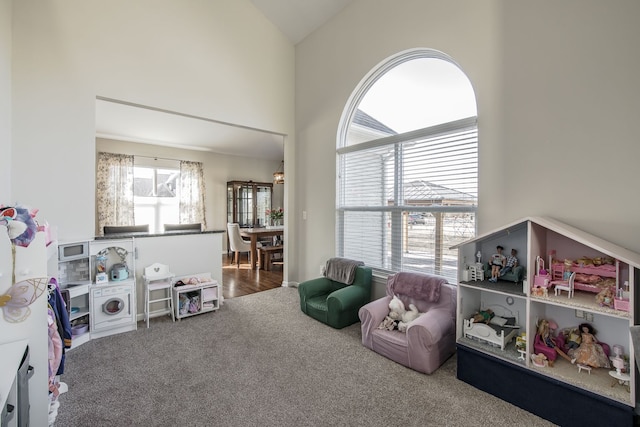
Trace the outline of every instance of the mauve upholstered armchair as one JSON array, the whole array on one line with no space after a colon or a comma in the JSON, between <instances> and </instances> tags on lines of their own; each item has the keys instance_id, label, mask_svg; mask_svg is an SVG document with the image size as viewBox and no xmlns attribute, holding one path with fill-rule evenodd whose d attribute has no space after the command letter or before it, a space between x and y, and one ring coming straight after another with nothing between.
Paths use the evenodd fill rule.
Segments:
<instances>
[{"instance_id":1,"label":"mauve upholstered armchair","mask_svg":"<svg viewBox=\"0 0 640 427\"><path fill-rule=\"evenodd\" d=\"M326 277L321 277L300 283L298 287L301 309L305 314L334 328L341 329L358 321L358 309L371 300L371 287L372 271L370 267L358 266L355 272L355 277L352 284L348 285Z\"/></svg>"},{"instance_id":2,"label":"mauve upholstered armchair","mask_svg":"<svg viewBox=\"0 0 640 427\"><path fill-rule=\"evenodd\" d=\"M386 296L365 305L359 310L362 333L362 342L364 346L402 365L423 373L430 374L440 367L455 351L456 287L447 283L443 277L424 274L403 272L388 277L386 288ZM389 313L389 304L394 294L403 301L408 311L409 304L414 304L422 315L408 324L406 333L396 330L378 329L381 323Z\"/></svg>"}]
</instances>

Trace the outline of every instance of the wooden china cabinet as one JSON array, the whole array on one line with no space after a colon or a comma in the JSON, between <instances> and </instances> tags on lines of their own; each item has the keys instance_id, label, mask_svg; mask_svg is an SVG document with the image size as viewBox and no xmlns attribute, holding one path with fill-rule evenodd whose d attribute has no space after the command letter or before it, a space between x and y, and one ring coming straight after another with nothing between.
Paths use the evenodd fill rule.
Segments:
<instances>
[{"instance_id":1,"label":"wooden china cabinet","mask_svg":"<svg viewBox=\"0 0 640 427\"><path fill-rule=\"evenodd\" d=\"M229 181L227 184L227 210L228 222L233 223L238 223L241 228L260 227L265 227L268 223L266 210L271 209L272 205L273 184L269 182L237 181Z\"/></svg>"}]
</instances>

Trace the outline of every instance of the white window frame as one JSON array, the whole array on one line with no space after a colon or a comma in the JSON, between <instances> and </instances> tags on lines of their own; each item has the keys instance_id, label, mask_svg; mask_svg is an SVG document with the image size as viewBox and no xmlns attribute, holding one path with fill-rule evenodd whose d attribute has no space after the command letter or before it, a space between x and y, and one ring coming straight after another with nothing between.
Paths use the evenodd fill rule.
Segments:
<instances>
[{"instance_id":1,"label":"white window frame","mask_svg":"<svg viewBox=\"0 0 640 427\"><path fill-rule=\"evenodd\" d=\"M405 238L407 213L416 212L438 214L467 214L473 217L473 235L477 234L477 175L476 179L476 204L459 206L411 206L396 202L393 206L352 206L346 201L344 183L341 178L345 171L344 158L351 153L363 152L380 147L393 147L395 162L394 191L393 201L399 200L398 195L402 195L403 178L401 174L402 168L402 145L412 141L439 137L458 132L467 132L474 137L477 151L477 117L470 117L452 122L381 138L357 144L348 145L348 135L352 122L360 103L369 90L384 73L405 62L416 59L429 58L441 59L457 65L452 59L443 53L427 49L416 49L399 53L375 68L366 76L350 98L341 119L337 137L336 168L336 250L337 256L345 256L345 215L349 212L373 212L386 213L390 219L391 242L388 242L391 249L390 262L382 262L387 265L370 265L376 273L383 275L405 270L403 263L403 242ZM436 261L434 271L424 271L443 275L452 283L457 283L457 263L452 271L443 272L441 259ZM380 236L372 236L387 239L383 229ZM381 259L389 258L385 254L381 254ZM442 257L442 253L434 255Z\"/></svg>"}]
</instances>

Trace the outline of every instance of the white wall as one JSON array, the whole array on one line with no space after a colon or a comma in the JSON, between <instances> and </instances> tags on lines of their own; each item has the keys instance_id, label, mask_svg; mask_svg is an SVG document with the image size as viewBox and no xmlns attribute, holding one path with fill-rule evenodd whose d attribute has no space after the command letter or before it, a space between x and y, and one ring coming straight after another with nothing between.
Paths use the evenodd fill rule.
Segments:
<instances>
[{"instance_id":1,"label":"white wall","mask_svg":"<svg viewBox=\"0 0 640 427\"><path fill-rule=\"evenodd\" d=\"M394 53L417 47L437 49L451 56L467 74L476 92L479 126L479 232L487 231L525 216L536 215L552 217L640 253L639 229L640 201L635 195L635 165L640 154L634 118L640 117L640 56L635 54L640 28L634 20L640 15L640 2L629 0L609 2L577 0L524 2L508 0L478 1L407 0L395 3L381 0L356 0L334 19L296 46L296 168L299 174L294 194L298 218L307 210L308 220L298 222L298 253L306 254L300 263L299 280L317 276L318 266L335 253L335 164L336 134L341 114L352 91L370 70Z\"/></svg>"},{"instance_id":2,"label":"white wall","mask_svg":"<svg viewBox=\"0 0 640 427\"><path fill-rule=\"evenodd\" d=\"M367 73L388 57L404 50L421 47L439 50L453 57L467 73L479 99L479 114L496 115L493 88L497 85L499 60L496 42L497 37L498 13L495 1L483 2L452 2L419 0L398 2L374 1L356 1L330 22L296 46L296 166L301 172L294 195L298 209L307 211L307 221L299 221L298 239L300 253L307 254L301 265L300 280L317 276L318 266L335 254L335 174L336 134L340 118L349 96ZM482 138L496 140L497 125L481 123ZM496 148L486 145L480 147L480 159L493 158ZM473 34L472 39L461 35Z\"/></svg>"},{"instance_id":3,"label":"white wall","mask_svg":"<svg viewBox=\"0 0 640 427\"><path fill-rule=\"evenodd\" d=\"M11 14L12 6L12 0L0 0L0 151L2 154L0 156L0 203L13 204L11 189L11 104L12 97L11 92L11 76L12 38L11 34L12 28Z\"/></svg>"},{"instance_id":4,"label":"white wall","mask_svg":"<svg viewBox=\"0 0 640 427\"><path fill-rule=\"evenodd\" d=\"M205 190L207 230L226 230L227 216L227 191L226 182L233 180L252 180L256 182L272 182L273 174L280 165L280 162L268 161L252 158L232 156L159 146L96 138L96 152L100 151L161 158L202 162L205 181ZM282 186L274 184L273 207L283 206L283 197ZM226 251L226 238L223 238L223 246Z\"/></svg>"},{"instance_id":5,"label":"white wall","mask_svg":"<svg viewBox=\"0 0 640 427\"><path fill-rule=\"evenodd\" d=\"M89 238L94 235L95 209L95 96L104 96L285 134L294 135L294 47L248 0L220 1L115 0L107 2L96 0L31 0L13 2L13 163L27 166L13 169L11 182L14 197L24 204L41 209L41 215L58 228L60 238L66 240ZM223 190L214 186L208 191L219 192Z\"/></svg>"}]
</instances>

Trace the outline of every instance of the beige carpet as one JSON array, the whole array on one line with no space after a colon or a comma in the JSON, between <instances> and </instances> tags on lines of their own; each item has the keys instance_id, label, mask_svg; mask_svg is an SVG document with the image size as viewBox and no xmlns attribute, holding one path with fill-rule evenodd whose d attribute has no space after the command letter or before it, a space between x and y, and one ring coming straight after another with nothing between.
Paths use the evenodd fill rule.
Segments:
<instances>
[{"instance_id":1,"label":"beige carpet","mask_svg":"<svg viewBox=\"0 0 640 427\"><path fill-rule=\"evenodd\" d=\"M549 426L548 422L457 380L455 355L432 375L424 375L401 366L361 346L360 323L341 330L335 330L304 315L299 309L297 288L280 288L255 294L226 300L220 311L187 318L173 324L168 317L153 319L149 330L140 323L137 331L94 340L68 353L63 380L69 385L69 391L60 397L57 426L246 426L469 426L473 425L504 426Z\"/></svg>"}]
</instances>

